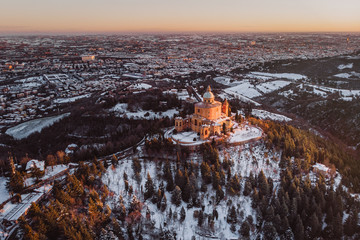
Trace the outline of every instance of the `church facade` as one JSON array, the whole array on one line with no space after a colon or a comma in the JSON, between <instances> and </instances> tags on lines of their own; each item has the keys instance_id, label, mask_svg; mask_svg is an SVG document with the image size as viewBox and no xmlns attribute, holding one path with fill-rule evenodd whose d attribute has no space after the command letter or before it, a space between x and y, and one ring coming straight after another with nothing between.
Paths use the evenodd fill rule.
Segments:
<instances>
[{"instance_id":1,"label":"church facade","mask_svg":"<svg viewBox=\"0 0 360 240\"><path fill-rule=\"evenodd\" d=\"M226 99L223 103L216 101L214 95L211 91L210 85L208 86L207 91L204 93L202 102L195 103L195 108L194 113L186 118L179 117L175 118L175 129L179 132L190 129L195 132L199 133L202 140L206 139L213 135L220 135L223 130L229 131L233 125L233 124L229 116L229 105Z\"/></svg>"}]
</instances>

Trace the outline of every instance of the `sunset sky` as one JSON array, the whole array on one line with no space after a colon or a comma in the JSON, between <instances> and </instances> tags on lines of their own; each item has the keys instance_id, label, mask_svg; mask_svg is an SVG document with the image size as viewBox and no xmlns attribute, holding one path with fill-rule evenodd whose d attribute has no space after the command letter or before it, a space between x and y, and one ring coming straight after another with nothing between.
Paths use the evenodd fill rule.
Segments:
<instances>
[{"instance_id":1,"label":"sunset sky","mask_svg":"<svg viewBox=\"0 0 360 240\"><path fill-rule=\"evenodd\" d=\"M360 32L360 0L246 0L115 0L22 0L10 1L0 0L0 33L33 32L63 32L67 33L76 32L180 32L254 32L297 32L316 31L329 32L333 31L340 32Z\"/></svg>"}]
</instances>

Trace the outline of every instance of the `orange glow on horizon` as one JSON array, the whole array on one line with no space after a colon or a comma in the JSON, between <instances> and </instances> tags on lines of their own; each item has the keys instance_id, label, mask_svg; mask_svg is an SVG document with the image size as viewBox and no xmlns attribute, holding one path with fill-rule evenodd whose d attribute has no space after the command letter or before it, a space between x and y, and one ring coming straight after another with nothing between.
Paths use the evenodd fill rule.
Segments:
<instances>
[{"instance_id":1,"label":"orange glow on horizon","mask_svg":"<svg viewBox=\"0 0 360 240\"><path fill-rule=\"evenodd\" d=\"M155 0L151 1L141 0L120 0L88 1L82 0L72 1L68 0L58 1L35 1L19 0L16 8L8 4L3 4L0 10L0 32L84 32L360 32L360 0L343 0L347 3L334 0L304 0L300 2L285 0L262 0L252 1L226 0L222 1L214 0L198 0L194 1L186 0Z\"/></svg>"}]
</instances>

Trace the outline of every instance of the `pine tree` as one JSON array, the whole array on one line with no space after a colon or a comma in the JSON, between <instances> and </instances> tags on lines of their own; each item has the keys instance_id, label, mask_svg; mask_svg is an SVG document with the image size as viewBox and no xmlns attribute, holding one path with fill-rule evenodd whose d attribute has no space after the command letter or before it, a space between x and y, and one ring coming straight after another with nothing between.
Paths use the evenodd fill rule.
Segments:
<instances>
[{"instance_id":1,"label":"pine tree","mask_svg":"<svg viewBox=\"0 0 360 240\"><path fill-rule=\"evenodd\" d=\"M342 218L339 213L334 217L333 223L333 227L332 225L334 235L336 238L340 238L343 234L343 229Z\"/></svg>"},{"instance_id":2,"label":"pine tree","mask_svg":"<svg viewBox=\"0 0 360 240\"><path fill-rule=\"evenodd\" d=\"M153 182L149 173L149 171L147 175L147 180L145 184L145 189L144 196L145 200L148 199L152 197L154 193L154 187Z\"/></svg>"},{"instance_id":3,"label":"pine tree","mask_svg":"<svg viewBox=\"0 0 360 240\"><path fill-rule=\"evenodd\" d=\"M277 238L277 233L275 228L272 223L273 222L265 222L263 231L264 235L264 239L267 240L272 240Z\"/></svg>"},{"instance_id":4,"label":"pine tree","mask_svg":"<svg viewBox=\"0 0 360 240\"><path fill-rule=\"evenodd\" d=\"M176 204L174 205L179 206L181 203L182 196L181 195L181 190L179 186L176 186L174 190L172 195L172 199L171 199L173 204Z\"/></svg>"},{"instance_id":5,"label":"pine tree","mask_svg":"<svg viewBox=\"0 0 360 240\"><path fill-rule=\"evenodd\" d=\"M204 217L203 211L201 210L199 211L198 220L198 226L201 227L203 223Z\"/></svg>"},{"instance_id":6,"label":"pine tree","mask_svg":"<svg viewBox=\"0 0 360 240\"><path fill-rule=\"evenodd\" d=\"M9 190L9 191L17 193L23 190L24 186L24 181L23 177L19 171L15 170L15 172L10 178L9 182L7 183L7 187Z\"/></svg>"},{"instance_id":7,"label":"pine tree","mask_svg":"<svg viewBox=\"0 0 360 240\"><path fill-rule=\"evenodd\" d=\"M206 184L212 183L211 182L211 170L208 164L204 161L201 164L201 173L202 177Z\"/></svg>"},{"instance_id":8,"label":"pine tree","mask_svg":"<svg viewBox=\"0 0 360 240\"><path fill-rule=\"evenodd\" d=\"M119 216L119 220L123 222L125 220L126 214L126 209L123 203L121 203L120 206Z\"/></svg>"},{"instance_id":9,"label":"pine tree","mask_svg":"<svg viewBox=\"0 0 360 240\"><path fill-rule=\"evenodd\" d=\"M245 183L243 194L246 196L250 195L252 190L252 186L251 185L250 180L246 180Z\"/></svg>"},{"instance_id":10,"label":"pine tree","mask_svg":"<svg viewBox=\"0 0 360 240\"><path fill-rule=\"evenodd\" d=\"M304 238L304 229L302 221L299 215L298 214L296 219L295 226L295 230L293 231L294 233L295 240L303 240Z\"/></svg>"},{"instance_id":11,"label":"pine tree","mask_svg":"<svg viewBox=\"0 0 360 240\"><path fill-rule=\"evenodd\" d=\"M33 166L31 169L31 176L37 179L35 180L38 182L41 177L44 176L45 172L45 171L40 170L37 166Z\"/></svg>"},{"instance_id":12,"label":"pine tree","mask_svg":"<svg viewBox=\"0 0 360 240\"><path fill-rule=\"evenodd\" d=\"M312 238L316 238L319 234L321 230L321 226L318 219L316 215L316 213L313 213L310 218L309 223L309 225L311 229L311 236Z\"/></svg>"},{"instance_id":13,"label":"pine tree","mask_svg":"<svg viewBox=\"0 0 360 240\"><path fill-rule=\"evenodd\" d=\"M175 185L179 186L181 190L183 190L185 185L184 175L183 174L181 170L179 168L175 175Z\"/></svg>"},{"instance_id":14,"label":"pine tree","mask_svg":"<svg viewBox=\"0 0 360 240\"><path fill-rule=\"evenodd\" d=\"M167 204L167 199L165 193L164 195L161 202L161 210L162 212L166 210Z\"/></svg>"},{"instance_id":15,"label":"pine tree","mask_svg":"<svg viewBox=\"0 0 360 240\"><path fill-rule=\"evenodd\" d=\"M344 233L349 236L351 236L358 231L358 212L356 207L353 207L350 211L350 213L348 217L345 222L344 227Z\"/></svg>"},{"instance_id":16,"label":"pine tree","mask_svg":"<svg viewBox=\"0 0 360 240\"><path fill-rule=\"evenodd\" d=\"M228 223L233 223L233 224L237 223L237 215L236 210L234 206L233 205L228 213L227 220Z\"/></svg>"},{"instance_id":17,"label":"pine tree","mask_svg":"<svg viewBox=\"0 0 360 240\"><path fill-rule=\"evenodd\" d=\"M246 221L244 221L241 226L240 231L241 235L244 237L249 237L250 235L250 226L248 222Z\"/></svg>"},{"instance_id":18,"label":"pine tree","mask_svg":"<svg viewBox=\"0 0 360 240\"><path fill-rule=\"evenodd\" d=\"M184 207L182 207L180 213L180 221L183 222L184 221L186 217L186 213Z\"/></svg>"}]
</instances>

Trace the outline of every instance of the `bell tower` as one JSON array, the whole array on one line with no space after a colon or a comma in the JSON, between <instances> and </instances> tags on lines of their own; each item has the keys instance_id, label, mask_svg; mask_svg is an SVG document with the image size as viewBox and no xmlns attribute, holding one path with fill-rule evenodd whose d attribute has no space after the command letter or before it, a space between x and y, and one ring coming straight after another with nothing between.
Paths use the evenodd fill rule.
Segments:
<instances>
[{"instance_id":1,"label":"bell tower","mask_svg":"<svg viewBox=\"0 0 360 240\"><path fill-rule=\"evenodd\" d=\"M222 113L224 113L227 117L229 113L229 104L227 100L226 98L222 105Z\"/></svg>"}]
</instances>

